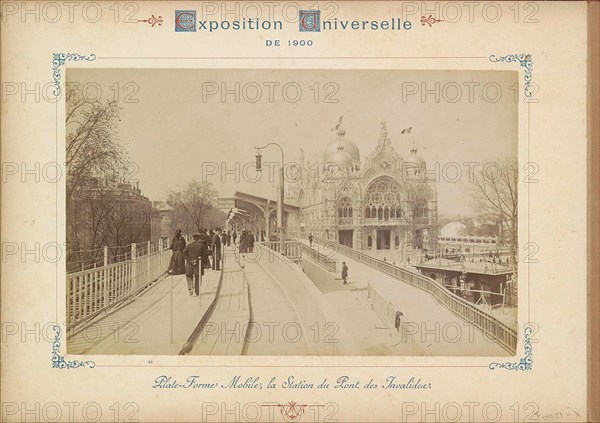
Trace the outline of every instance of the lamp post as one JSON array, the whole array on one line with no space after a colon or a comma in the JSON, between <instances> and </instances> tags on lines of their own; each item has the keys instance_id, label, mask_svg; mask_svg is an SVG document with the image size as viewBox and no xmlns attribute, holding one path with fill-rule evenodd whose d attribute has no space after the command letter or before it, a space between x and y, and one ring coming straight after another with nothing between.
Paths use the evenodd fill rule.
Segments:
<instances>
[{"instance_id":1,"label":"lamp post","mask_svg":"<svg viewBox=\"0 0 600 423\"><path fill-rule=\"evenodd\" d=\"M256 167L258 172L262 172L262 159L261 150L272 145L278 147L281 153L281 165L279 171L279 180L277 200L277 229L279 237L280 247L280 254L285 255L284 227L283 220L284 194L284 151L280 144L272 142L260 147L254 147L257 151L256 156Z\"/></svg>"}]
</instances>

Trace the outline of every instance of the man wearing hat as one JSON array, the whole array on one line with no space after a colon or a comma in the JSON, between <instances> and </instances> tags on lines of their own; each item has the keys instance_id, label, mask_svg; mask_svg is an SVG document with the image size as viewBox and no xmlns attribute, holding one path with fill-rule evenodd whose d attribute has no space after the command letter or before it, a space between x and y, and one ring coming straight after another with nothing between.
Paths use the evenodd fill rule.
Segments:
<instances>
[{"instance_id":1,"label":"man wearing hat","mask_svg":"<svg viewBox=\"0 0 600 423\"><path fill-rule=\"evenodd\" d=\"M200 241L201 237L200 233L197 232L192 235L193 241L186 245L183 252L184 257L186 261L186 278L190 297L195 294L197 297L200 293L200 286L201 282L200 275L204 275L204 270L200 264L204 255L206 255L206 246Z\"/></svg>"}]
</instances>

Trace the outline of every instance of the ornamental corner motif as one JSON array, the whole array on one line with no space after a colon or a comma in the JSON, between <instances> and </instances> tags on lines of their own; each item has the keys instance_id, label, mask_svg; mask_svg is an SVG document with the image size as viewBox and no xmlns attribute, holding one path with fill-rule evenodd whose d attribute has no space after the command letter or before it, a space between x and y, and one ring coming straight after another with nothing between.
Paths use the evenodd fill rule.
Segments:
<instances>
[{"instance_id":1,"label":"ornamental corner motif","mask_svg":"<svg viewBox=\"0 0 600 423\"><path fill-rule=\"evenodd\" d=\"M61 337L62 331L60 326L57 324L53 326L55 333L55 337L52 346L52 368L65 369L84 367L95 368L96 365L94 361L88 360L89 361L73 360L65 360L64 356L62 356L60 352L61 342Z\"/></svg>"},{"instance_id":2,"label":"ornamental corner motif","mask_svg":"<svg viewBox=\"0 0 600 423\"><path fill-rule=\"evenodd\" d=\"M524 69L524 84L523 89L526 97L532 97L535 91L532 80L533 63L533 59L531 54L510 54L502 56L490 55L489 58L490 61L495 62L519 63Z\"/></svg>"},{"instance_id":3,"label":"ornamental corner motif","mask_svg":"<svg viewBox=\"0 0 600 423\"><path fill-rule=\"evenodd\" d=\"M493 362L488 365L490 370L501 369L517 371L528 371L532 370L533 358L532 345L530 336L534 330L532 326L526 326L524 329L524 356L517 362Z\"/></svg>"},{"instance_id":4,"label":"ornamental corner motif","mask_svg":"<svg viewBox=\"0 0 600 423\"><path fill-rule=\"evenodd\" d=\"M91 54L87 56L74 53L53 53L52 63L53 67L53 76L55 88L53 92L54 96L58 97L62 94L61 77L61 67L68 61L92 61L96 59L96 54Z\"/></svg>"}]
</instances>

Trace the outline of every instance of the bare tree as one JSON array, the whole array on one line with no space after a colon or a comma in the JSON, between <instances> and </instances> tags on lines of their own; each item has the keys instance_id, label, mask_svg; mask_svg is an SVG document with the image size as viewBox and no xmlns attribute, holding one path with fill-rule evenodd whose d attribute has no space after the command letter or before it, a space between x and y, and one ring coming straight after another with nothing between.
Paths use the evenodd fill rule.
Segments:
<instances>
[{"instance_id":1,"label":"bare tree","mask_svg":"<svg viewBox=\"0 0 600 423\"><path fill-rule=\"evenodd\" d=\"M429 200L431 197L431 192L432 188L429 186L426 174L422 173L418 173L406 179L403 189L403 203L400 209L400 216L397 216L406 222L412 236L412 241L414 246L422 247L422 237L420 230L431 225L429 213Z\"/></svg>"},{"instance_id":2,"label":"bare tree","mask_svg":"<svg viewBox=\"0 0 600 423\"><path fill-rule=\"evenodd\" d=\"M108 246L111 254L121 261L129 252L132 244L150 240L150 218L152 211L150 203L138 190L124 179L127 173L126 154L120 144L116 128L120 110L115 101L102 101L86 98L76 89L68 89L66 93L66 158L67 174L66 189L68 260L68 270L103 263L103 246Z\"/></svg>"},{"instance_id":3,"label":"bare tree","mask_svg":"<svg viewBox=\"0 0 600 423\"><path fill-rule=\"evenodd\" d=\"M167 202L173 209L173 224L178 225L183 225L179 229L198 230L205 227L209 223L207 219L209 212L213 209L217 199L217 192L213 189L212 184L205 182L200 183L196 180L192 180L182 191L173 191L169 192Z\"/></svg>"},{"instance_id":4,"label":"bare tree","mask_svg":"<svg viewBox=\"0 0 600 423\"><path fill-rule=\"evenodd\" d=\"M115 101L102 101L85 98L78 89L71 88L66 91L66 166L67 170L66 197L68 203L76 189L94 178L104 183L117 181L119 174L123 170L125 159L124 153L118 141L118 136L115 126L119 116L119 107Z\"/></svg>"},{"instance_id":5,"label":"bare tree","mask_svg":"<svg viewBox=\"0 0 600 423\"><path fill-rule=\"evenodd\" d=\"M500 245L508 244L511 249L511 261L516 264L518 240L518 162L510 158L505 157L498 160L487 162L475 176L470 186L470 192L475 208L482 217L498 222L500 233Z\"/></svg>"},{"instance_id":6,"label":"bare tree","mask_svg":"<svg viewBox=\"0 0 600 423\"><path fill-rule=\"evenodd\" d=\"M107 221L115 206L113 191L88 187L88 189L78 189L67 203L67 232L68 250L67 261L70 265L69 270L80 269L82 265L101 264L103 257L103 246L113 244L107 231Z\"/></svg>"}]
</instances>

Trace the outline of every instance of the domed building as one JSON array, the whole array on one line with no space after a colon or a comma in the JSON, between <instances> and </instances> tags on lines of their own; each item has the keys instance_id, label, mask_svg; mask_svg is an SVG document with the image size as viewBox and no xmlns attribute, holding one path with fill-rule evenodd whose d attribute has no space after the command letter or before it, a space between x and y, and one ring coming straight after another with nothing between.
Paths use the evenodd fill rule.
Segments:
<instances>
[{"instance_id":1,"label":"domed building","mask_svg":"<svg viewBox=\"0 0 600 423\"><path fill-rule=\"evenodd\" d=\"M329 142L323 152L323 162L324 168L338 167L339 168L347 168L357 170L360 168L360 153L358 147L351 141L345 137L345 130L340 126L337 131L337 137Z\"/></svg>"},{"instance_id":2,"label":"domed building","mask_svg":"<svg viewBox=\"0 0 600 423\"><path fill-rule=\"evenodd\" d=\"M396 151L388 135L386 124L382 122L376 147L362 162L359 147L347 136L340 121L336 127L336 137L327 143L322 153L322 163L316 166L307 163L301 151L300 165L303 169L302 176L297 182L288 185L285 201L301 207L299 222L290 222L289 228L296 227L305 236L310 233L371 254L378 257L386 257L390 260L403 257L405 250L418 249L431 250L435 247L437 227L437 202L435 181L427 176L425 160L417 154L417 149L414 145L404 160Z\"/></svg>"}]
</instances>

